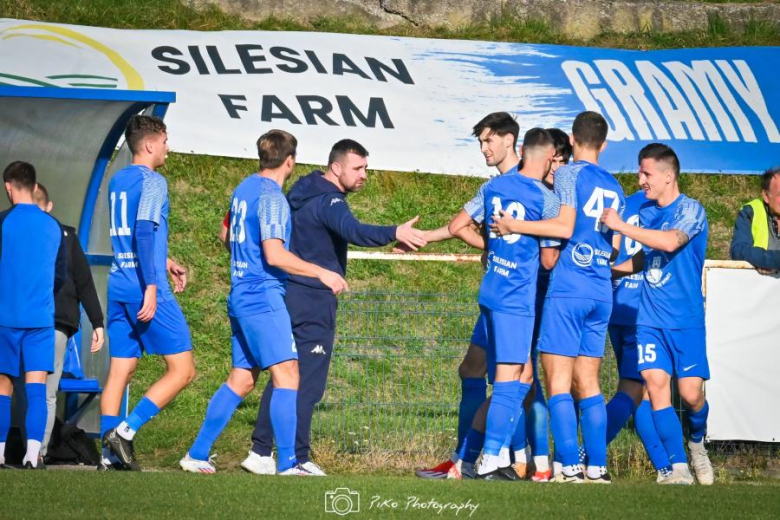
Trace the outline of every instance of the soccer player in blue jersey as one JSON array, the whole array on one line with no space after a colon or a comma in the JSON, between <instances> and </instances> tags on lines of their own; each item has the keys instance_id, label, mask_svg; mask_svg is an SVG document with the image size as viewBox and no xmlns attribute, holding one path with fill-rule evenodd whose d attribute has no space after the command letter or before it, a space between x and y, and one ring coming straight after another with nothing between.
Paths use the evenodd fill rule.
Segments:
<instances>
[{"instance_id":1,"label":"soccer player in blue jersey","mask_svg":"<svg viewBox=\"0 0 780 520\"><path fill-rule=\"evenodd\" d=\"M514 478L514 471L500 453L515 432L515 426L521 417L524 399L531 387L529 379L521 382L521 372L532 372L529 362L534 325L536 284L540 258L545 267L550 268L557 262L560 242L553 240L540 240L531 236L511 233L503 234L493 231L487 236L488 265L479 291L479 305L486 324L488 340L487 353L489 376L493 381L493 390L487 414L484 446L481 461L477 470L477 478L492 480L504 480ZM559 199L540 182L549 171L554 152L552 137L544 129L534 128L526 133L523 143L524 164L520 172L507 174L493 180L484 189L485 205L496 219L505 214L516 219L533 221L558 217ZM545 166L540 168L534 167L541 163Z\"/></svg>"},{"instance_id":2,"label":"soccer player in blue jersey","mask_svg":"<svg viewBox=\"0 0 780 520\"><path fill-rule=\"evenodd\" d=\"M558 218L536 222L505 218L497 219L491 228L504 233L517 233L564 239L566 244L552 274L543 312L539 344L549 398L548 403L556 452L562 459L562 482L577 482L611 483L606 466L606 408L599 381L599 375L612 303L610 261L613 233L599 222L604 207L621 209L624 202L623 190L612 175L598 166L598 157L605 147L608 125L602 116L594 112L582 112L573 121L571 141L575 163L560 168L555 174L555 193L560 197L561 209ZM587 475L583 475L579 463L577 424L572 389L579 402L584 446L588 460Z\"/></svg>"},{"instance_id":3,"label":"soccer player in blue jersey","mask_svg":"<svg viewBox=\"0 0 780 520\"><path fill-rule=\"evenodd\" d=\"M701 287L708 232L708 224L705 210L699 202L680 193L678 182L680 166L675 152L666 145L655 143L645 147L640 153L640 184L650 202L640 208L641 228L620 220L618 213L608 208L603 211L601 221L616 232L643 245L642 251L612 269L617 277L644 270L644 278L637 319L638 366L650 396L653 421L673 468L673 475L661 482L672 484L693 484L693 479L688 467L681 425L672 405L670 385L672 377L676 377L681 398L688 412L691 460L699 484L708 485L714 482L713 469L703 444L709 408L704 395L704 381L710 377L706 349L704 305Z\"/></svg>"},{"instance_id":4,"label":"soccer player in blue jersey","mask_svg":"<svg viewBox=\"0 0 780 520\"><path fill-rule=\"evenodd\" d=\"M166 126L159 118L140 115L130 118L124 136L132 155L132 163L115 174L109 183L108 196L110 219L110 234L114 258L109 274L107 320L111 361L107 380L101 398L101 429L105 452L99 469L108 469L120 465L129 470L140 470L134 454L133 440L138 430L179 394L194 378L195 370L189 328L167 279L168 272L173 277L176 293L183 289L187 279L184 270L167 258L169 204L166 178L154 170L164 165L168 150ZM151 386L125 420L118 416L125 391L144 351L148 354L163 356L167 369L165 374Z\"/></svg>"},{"instance_id":5,"label":"soccer player in blue jersey","mask_svg":"<svg viewBox=\"0 0 780 520\"><path fill-rule=\"evenodd\" d=\"M292 228L290 207L281 189L294 170L297 144L295 137L281 130L272 130L260 137L257 143L260 163L260 172L247 178L235 189L230 210L231 286L228 308L232 331L233 367L228 379L211 399L202 428L189 451L179 463L183 470L198 473L213 473L217 470L208 457L211 447L226 426L237 407L254 388L261 370L269 370L273 384L270 406L270 418L278 451L277 474L307 476L312 474L296 460L295 443L297 416L297 398L299 383L298 356L289 313L285 304L285 283L289 275L317 278L336 295L347 289L347 283L339 274L303 260L289 251Z\"/></svg>"},{"instance_id":6,"label":"soccer player in blue jersey","mask_svg":"<svg viewBox=\"0 0 780 520\"><path fill-rule=\"evenodd\" d=\"M473 466L482 448L484 431L471 430L472 422L477 412L486 400L487 384L485 380L487 365L485 350L487 346L487 335L484 319L481 314L475 325L467 352L458 370L461 381L461 399L459 405L457 446L450 459L432 468L418 469L416 475L425 479L459 478L463 475L474 476ZM499 175L516 172L520 161L516 150L519 131L519 125L508 112L496 112L486 116L473 127L473 134L477 139L487 166L495 167ZM485 240L475 228L485 223L484 192L489 180L481 185L477 193L445 227L424 232L428 243L441 241L456 237L475 248L485 249Z\"/></svg>"},{"instance_id":7,"label":"soccer player in blue jersey","mask_svg":"<svg viewBox=\"0 0 780 520\"><path fill-rule=\"evenodd\" d=\"M538 342L544 302L548 289L551 270L540 265L537 280L537 285L534 328L531 357L533 384L526 399L524 421L519 421L511 442L514 456L513 468L520 479L529 475L533 482L548 482L553 477L549 464L549 425L547 405L538 370ZM552 191L556 171L562 166L569 163L572 151L568 134L557 128L548 128L547 131L552 138L555 150L548 174L541 181ZM530 444L532 463L529 467L526 447Z\"/></svg>"},{"instance_id":8,"label":"soccer player in blue jersey","mask_svg":"<svg viewBox=\"0 0 780 520\"><path fill-rule=\"evenodd\" d=\"M39 462L41 447L47 421L46 378L54 369L55 332L54 327L54 296L67 278L67 257L62 228L56 220L38 207L33 197L36 185L36 171L30 163L16 161L7 166L3 174L4 186L12 207L0 213L0 318L0 467L5 467L5 446L11 423L11 399L14 390L13 378L20 376L20 366L24 365L27 406L26 420L27 446L23 464L27 469L44 468Z\"/></svg>"},{"instance_id":9,"label":"soccer player in blue jersey","mask_svg":"<svg viewBox=\"0 0 780 520\"><path fill-rule=\"evenodd\" d=\"M658 475L658 482L671 476L671 464L653 422L650 403L638 365L638 356L636 334L637 315L644 277L640 274L633 274L613 281L613 307L608 329L617 364L619 379L617 391L607 405L607 445L611 442L625 425L629 418L633 415L636 430ZM640 210L648 201L643 189L627 197L622 217L630 225L640 226L639 215ZM642 250L642 244L628 237L622 237L614 264L618 266ZM645 207L645 217L649 217L650 207Z\"/></svg>"}]
</instances>

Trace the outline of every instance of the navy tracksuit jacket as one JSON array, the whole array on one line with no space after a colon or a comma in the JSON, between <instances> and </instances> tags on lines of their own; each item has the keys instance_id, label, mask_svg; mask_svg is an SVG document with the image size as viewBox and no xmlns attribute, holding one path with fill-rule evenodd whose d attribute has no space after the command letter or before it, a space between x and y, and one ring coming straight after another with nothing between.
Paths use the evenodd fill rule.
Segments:
<instances>
[{"instance_id":1,"label":"navy tracksuit jacket","mask_svg":"<svg viewBox=\"0 0 780 520\"><path fill-rule=\"evenodd\" d=\"M387 245L395 240L396 227L367 225L357 220L349 208L346 197L334 184L323 178L323 172L314 171L295 182L287 197L291 207L293 228L290 251L302 259L345 276L348 244L366 247L377 247ZM292 276L288 279L285 300L290 315L299 358L300 383L297 405L296 455L299 462L303 463L309 460L311 426L313 410L324 394L335 334L337 301L331 291L316 278ZM262 396L255 430L253 434L253 451L263 456L270 456L273 444L273 432L270 420L270 407L272 384L270 379Z\"/></svg>"}]
</instances>

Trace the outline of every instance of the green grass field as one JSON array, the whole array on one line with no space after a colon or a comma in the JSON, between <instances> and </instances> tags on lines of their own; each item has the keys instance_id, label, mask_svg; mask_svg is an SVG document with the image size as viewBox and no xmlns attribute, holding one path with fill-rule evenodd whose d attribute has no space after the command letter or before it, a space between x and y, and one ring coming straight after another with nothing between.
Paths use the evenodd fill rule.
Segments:
<instances>
[{"instance_id":1,"label":"green grass field","mask_svg":"<svg viewBox=\"0 0 780 520\"><path fill-rule=\"evenodd\" d=\"M189 269L189 288L179 299L193 334L198 375L192 385L144 429L137 442L138 456L145 467L173 469L196 435L211 396L227 377L230 367L230 336L225 306L229 285L228 256L215 238L234 187L257 167L256 161L177 154L172 154L162 171L168 178L171 196L171 255ZM384 341L390 356L359 352L335 367L327 400L343 399L346 404L322 409L315 424L316 458L334 473L408 473L411 468L436 462L451 446L455 425L454 415L417 414L419 422L405 421L412 414L394 414L381 407L359 408L348 403L375 400L381 389L366 386L367 376L388 376L406 368L398 354L413 348L417 358L432 361L419 369L436 378L430 386L413 386L408 373L400 391L388 396L398 402L450 401L450 407L457 406L457 355L442 353L431 355L430 344L448 336L451 349L464 348L470 331L457 336L440 327L431 340L415 336L415 331L400 331L402 337ZM0 17L122 28L212 30L270 30L313 31L565 44L648 49L702 46L780 45L780 28L771 22L756 20L737 30L721 19L711 19L709 29L675 34L640 33L624 35L602 34L589 41L566 39L541 22L503 19L457 28L401 26L383 30L352 19L321 19L310 23L273 19L251 22L210 7L198 11L177 0L72 0L7 0L0 4ZM349 198L357 217L374 224L400 223L420 214L423 229L444 225L475 192L482 180L475 178L381 171L372 171L365 190ZM244 475L227 475L211 481L173 477L167 473L108 477L129 478L148 488L149 509L175 495L196 497L190 503L176 502L177 509L154 509L161 514L187 513L186 507L203 507L208 511L262 511L266 501L270 512L285 510L286 491L274 480L263 480L261 485ZM476 294L481 270L477 264L455 263L351 261L348 276L352 291L386 291L406 293ZM727 259L734 218L740 205L759 194L758 177L721 175L683 175L682 190L705 204L711 225L708 258ZM220 454L220 469L235 469L247 449L259 395L255 391L240 408L214 449ZM103 481L78 473L61 473L34 478L18 476L11 489L34 496L37 486L72 479L79 486L67 486L67 493L84 493L95 507L121 499L114 490L94 493ZM762 493L778 488L741 487L694 491L695 497L716 513L740 512L733 496L744 496L748 507L766 506ZM649 478L645 454L634 436L626 431L609 451L615 474ZM162 360L147 358L141 361L131 393L131 403L137 402L143 390L163 373ZM600 504L604 491L588 488L564 500L548 500L546 494L562 492L546 489L530 498L544 507L561 507L568 500ZM429 490L428 485L415 480L366 480L366 494L373 485L383 493L407 493L412 489ZM641 516L649 511L636 506L644 500L640 486L615 486L615 494ZM374 336L398 336L399 314L390 321L377 320ZM295 484L312 486L312 504L322 504L324 490L343 480ZM473 253L462 243L453 241L431 246L430 252ZM343 438L369 431L372 443L344 449ZM749 478L767 461L760 458L740 462ZM627 193L636 191L635 175L628 173L617 176ZM341 335L360 330L361 322L340 322ZM486 489L484 515L490 493L503 493L504 486L485 488L477 484L473 489ZM292 181L316 166L300 164ZM212 502L212 490L224 487L225 497ZM382 442L392 438L392 451L381 449ZM444 493L455 488L445 485L430 488ZM369 339L338 347L358 348ZM344 479L345 486L364 481ZM461 338L460 348L451 338ZM235 490L238 498L226 497ZM722 508L714 498L724 500Z\"/></svg>"},{"instance_id":2,"label":"green grass field","mask_svg":"<svg viewBox=\"0 0 780 520\"><path fill-rule=\"evenodd\" d=\"M205 476L165 472L151 473L101 473L80 471L0 472L0 487L5 497L0 517L20 520L30 518L236 518L254 516L262 518L339 518L334 514L325 512L326 493L343 487L359 494L360 513L348 514L347 518L461 518L484 519L529 517L534 518L616 518L626 515L636 519L653 519L694 515L698 518L777 518L780 513L780 487L775 483L716 485L709 487L663 487L650 483L628 482L605 486L463 481L423 481L411 478L373 477L300 478L262 477L246 474ZM340 501L335 506L349 508L347 501Z\"/></svg>"}]
</instances>

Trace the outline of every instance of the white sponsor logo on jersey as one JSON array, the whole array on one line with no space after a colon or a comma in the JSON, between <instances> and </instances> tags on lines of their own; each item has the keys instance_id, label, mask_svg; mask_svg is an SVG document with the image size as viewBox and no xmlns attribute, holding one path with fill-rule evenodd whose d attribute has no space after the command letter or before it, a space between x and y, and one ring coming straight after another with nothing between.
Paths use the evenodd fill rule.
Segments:
<instances>
[{"instance_id":1,"label":"white sponsor logo on jersey","mask_svg":"<svg viewBox=\"0 0 780 520\"><path fill-rule=\"evenodd\" d=\"M572 250L572 261L579 266L584 267L588 267L592 264L594 256L594 252L593 248L589 245L584 243L580 243L575 246Z\"/></svg>"}]
</instances>

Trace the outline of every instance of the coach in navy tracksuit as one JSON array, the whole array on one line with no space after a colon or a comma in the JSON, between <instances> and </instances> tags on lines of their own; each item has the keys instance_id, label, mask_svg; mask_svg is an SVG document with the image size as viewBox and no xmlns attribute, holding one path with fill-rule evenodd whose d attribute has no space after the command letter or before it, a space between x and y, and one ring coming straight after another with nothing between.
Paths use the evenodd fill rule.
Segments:
<instances>
[{"instance_id":1,"label":"coach in navy tracksuit","mask_svg":"<svg viewBox=\"0 0 780 520\"><path fill-rule=\"evenodd\" d=\"M397 241L415 250L426 244L422 233L412 227L417 218L399 226L378 226L363 224L353 216L346 200L346 195L361 189L367 178L367 151L363 146L353 140L342 140L335 144L330 153L327 173L315 171L300 179L291 188L288 197L292 212L293 231L290 250L302 259L345 276L348 243L366 247L378 247ZM318 466L309 460L311 423L314 406L321 400L324 394L335 334L337 301L333 293L317 279L292 275L288 280L285 299L290 315L299 358L300 383L297 406L296 458L311 474L324 475ZM256 428L253 434L253 452L262 457L270 457L273 441L269 410L272 385L269 381L262 398Z\"/></svg>"}]
</instances>

